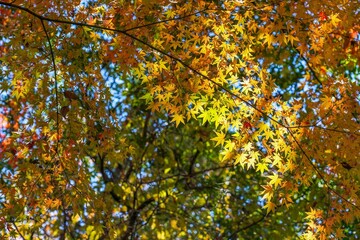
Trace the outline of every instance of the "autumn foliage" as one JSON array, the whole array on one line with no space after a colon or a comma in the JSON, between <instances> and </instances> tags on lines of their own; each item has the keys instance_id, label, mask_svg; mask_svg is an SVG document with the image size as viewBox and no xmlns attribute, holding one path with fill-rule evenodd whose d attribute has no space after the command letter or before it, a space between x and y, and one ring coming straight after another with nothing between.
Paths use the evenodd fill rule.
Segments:
<instances>
[{"instance_id":1,"label":"autumn foliage","mask_svg":"<svg viewBox=\"0 0 360 240\"><path fill-rule=\"evenodd\" d=\"M163 0L105 1L40 1L0 0L0 236L5 238L44 239L290 239L298 237L303 239L360 238L360 139L359 2L355 0L291 1Z\"/></svg>"}]
</instances>

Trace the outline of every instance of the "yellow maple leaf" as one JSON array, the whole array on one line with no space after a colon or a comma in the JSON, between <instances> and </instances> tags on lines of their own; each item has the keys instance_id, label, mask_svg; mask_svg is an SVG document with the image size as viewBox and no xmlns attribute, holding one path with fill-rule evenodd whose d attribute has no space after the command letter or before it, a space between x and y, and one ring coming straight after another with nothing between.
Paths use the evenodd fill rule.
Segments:
<instances>
[{"instance_id":1,"label":"yellow maple leaf","mask_svg":"<svg viewBox=\"0 0 360 240\"><path fill-rule=\"evenodd\" d=\"M272 43L273 45L275 38L274 40L274 35L272 34L268 34L268 33L264 35L264 40L263 38L264 42L263 40L263 45L267 43L267 47L269 48L272 47Z\"/></svg>"},{"instance_id":2,"label":"yellow maple leaf","mask_svg":"<svg viewBox=\"0 0 360 240\"><path fill-rule=\"evenodd\" d=\"M281 160L282 160L280 155L277 153L275 153L273 157L273 161L272 164L273 166L277 166L277 165L281 164Z\"/></svg>"},{"instance_id":3,"label":"yellow maple leaf","mask_svg":"<svg viewBox=\"0 0 360 240\"><path fill-rule=\"evenodd\" d=\"M54 188L54 186L50 185L49 185L46 190L46 193L52 193Z\"/></svg>"},{"instance_id":4,"label":"yellow maple leaf","mask_svg":"<svg viewBox=\"0 0 360 240\"><path fill-rule=\"evenodd\" d=\"M267 214L271 211L275 212L276 205L273 203L269 201L268 201L266 205L263 205L265 206L263 207L267 209Z\"/></svg>"},{"instance_id":5,"label":"yellow maple leaf","mask_svg":"<svg viewBox=\"0 0 360 240\"><path fill-rule=\"evenodd\" d=\"M61 201L58 199L54 199L52 202L52 207L57 208L60 206L61 206Z\"/></svg>"},{"instance_id":6,"label":"yellow maple leaf","mask_svg":"<svg viewBox=\"0 0 360 240\"><path fill-rule=\"evenodd\" d=\"M211 116L210 111L205 111L199 115L198 118L203 118L203 120L202 124L205 124L207 120L208 121L210 122L211 118Z\"/></svg>"},{"instance_id":7,"label":"yellow maple leaf","mask_svg":"<svg viewBox=\"0 0 360 240\"><path fill-rule=\"evenodd\" d=\"M100 40L100 37L97 33L93 32L90 33L90 37L95 43L99 38Z\"/></svg>"},{"instance_id":8,"label":"yellow maple leaf","mask_svg":"<svg viewBox=\"0 0 360 240\"><path fill-rule=\"evenodd\" d=\"M281 182L283 180L280 178L278 178L280 177L276 174L273 175L268 177L272 180L269 182L269 183L275 186L276 189L277 187Z\"/></svg>"},{"instance_id":9,"label":"yellow maple leaf","mask_svg":"<svg viewBox=\"0 0 360 240\"><path fill-rule=\"evenodd\" d=\"M236 164L240 163L240 164L243 168L246 166L244 165L248 163L248 154L246 153L240 153L242 154L238 154L236 158L235 163Z\"/></svg>"},{"instance_id":10,"label":"yellow maple leaf","mask_svg":"<svg viewBox=\"0 0 360 240\"><path fill-rule=\"evenodd\" d=\"M171 122L175 122L176 123L176 127L178 126L180 122L184 124L185 124L184 120L184 116L178 114L174 114L173 119L172 118Z\"/></svg>"},{"instance_id":11,"label":"yellow maple leaf","mask_svg":"<svg viewBox=\"0 0 360 240\"><path fill-rule=\"evenodd\" d=\"M267 164L263 163L259 163L258 165L257 163L257 167L256 171L260 171L261 173L262 175L265 170L268 170Z\"/></svg>"},{"instance_id":12,"label":"yellow maple leaf","mask_svg":"<svg viewBox=\"0 0 360 240\"><path fill-rule=\"evenodd\" d=\"M338 17L339 14L337 13L338 14L333 14L330 16L331 22L335 27L336 27L339 22L341 21Z\"/></svg>"},{"instance_id":13,"label":"yellow maple leaf","mask_svg":"<svg viewBox=\"0 0 360 240\"><path fill-rule=\"evenodd\" d=\"M158 67L160 71L165 70L167 70L166 62L161 60L158 62Z\"/></svg>"},{"instance_id":14,"label":"yellow maple leaf","mask_svg":"<svg viewBox=\"0 0 360 240\"><path fill-rule=\"evenodd\" d=\"M211 140L216 141L216 145L214 146L223 145L225 141L225 133L219 132L221 133L215 132L217 136L211 139Z\"/></svg>"},{"instance_id":15,"label":"yellow maple leaf","mask_svg":"<svg viewBox=\"0 0 360 240\"><path fill-rule=\"evenodd\" d=\"M274 133L271 131L270 131L269 127L268 129L264 131L264 135L266 139L267 140L272 139L274 137Z\"/></svg>"},{"instance_id":16,"label":"yellow maple leaf","mask_svg":"<svg viewBox=\"0 0 360 240\"><path fill-rule=\"evenodd\" d=\"M313 209L311 206L310 208L310 212L306 212L307 216L306 215L305 219L310 219L311 220L316 218L316 209Z\"/></svg>"}]
</instances>

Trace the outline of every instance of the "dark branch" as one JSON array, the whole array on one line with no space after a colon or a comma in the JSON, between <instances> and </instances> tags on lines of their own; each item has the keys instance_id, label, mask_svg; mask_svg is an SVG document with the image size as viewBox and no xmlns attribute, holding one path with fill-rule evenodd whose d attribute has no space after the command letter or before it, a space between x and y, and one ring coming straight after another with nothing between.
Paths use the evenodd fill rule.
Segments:
<instances>
[{"instance_id":1,"label":"dark branch","mask_svg":"<svg viewBox=\"0 0 360 240\"><path fill-rule=\"evenodd\" d=\"M197 176L195 175L200 175L204 174L208 172L224 169L231 168L235 166L231 164L229 165L227 165L210 168L195 172L193 172L191 176L187 175L189 174L180 173L168 176L158 178L154 180L142 181L141 184L148 184L160 182L168 179L175 178L183 177L184 178L178 180L188 179L186 178Z\"/></svg>"},{"instance_id":2,"label":"dark branch","mask_svg":"<svg viewBox=\"0 0 360 240\"><path fill-rule=\"evenodd\" d=\"M232 234L229 238L230 239L234 239L234 238L238 236L236 235L240 232L252 227L256 225L265 219L267 215L263 215L261 218L241 228L240 228L234 232Z\"/></svg>"},{"instance_id":3,"label":"dark branch","mask_svg":"<svg viewBox=\"0 0 360 240\"><path fill-rule=\"evenodd\" d=\"M135 228L135 224L138 217L138 215L144 208L156 200L152 199L154 198L150 198L142 203L137 209L133 209L130 215L128 227L127 231L124 234L121 238L123 240L127 240L132 233Z\"/></svg>"},{"instance_id":4,"label":"dark branch","mask_svg":"<svg viewBox=\"0 0 360 240\"><path fill-rule=\"evenodd\" d=\"M313 168L317 174L327 187L328 189L346 202L354 207L359 210L360 210L360 207L358 206L357 206L348 200L339 193L332 188L328 183L320 171L311 160L310 158L301 145L295 137L290 129L287 129L289 133L290 134L297 145L302 153L308 161Z\"/></svg>"},{"instance_id":5,"label":"dark branch","mask_svg":"<svg viewBox=\"0 0 360 240\"><path fill-rule=\"evenodd\" d=\"M199 149L196 149L196 150L195 154L191 157L190 162L189 168L188 171L188 175L191 176L192 176L193 171L193 167L200 152Z\"/></svg>"},{"instance_id":6,"label":"dark branch","mask_svg":"<svg viewBox=\"0 0 360 240\"><path fill-rule=\"evenodd\" d=\"M205 10L198 11L191 14L186 15L179 17L177 17L169 19L159 21L143 25L138 26L131 28L126 29L123 31L129 31L146 27L155 25L166 22L180 20L196 15L207 11L210 9L203 9Z\"/></svg>"},{"instance_id":7,"label":"dark branch","mask_svg":"<svg viewBox=\"0 0 360 240\"><path fill-rule=\"evenodd\" d=\"M317 75L315 71L312 67L307 59L302 55L298 49L294 47L293 49L295 49L300 56L305 62L307 66L317 82L320 84L321 88L323 87L322 83Z\"/></svg>"},{"instance_id":8,"label":"dark branch","mask_svg":"<svg viewBox=\"0 0 360 240\"><path fill-rule=\"evenodd\" d=\"M58 105L59 107L58 91L57 76L57 72L54 54L50 38L49 36L43 20L41 19L40 18L42 26L46 35L46 36L49 46L51 57L53 67L54 71L55 90L56 108L56 120L57 136L56 153L58 153L59 141L60 134L59 125L59 110Z\"/></svg>"},{"instance_id":9,"label":"dark branch","mask_svg":"<svg viewBox=\"0 0 360 240\"><path fill-rule=\"evenodd\" d=\"M17 232L23 240L25 240L25 238L20 231L14 221L11 221L11 222L15 228Z\"/></svg>"},{"instance_id":10,"label":"dark branch","mask_svg":"<svg viewBox=\"0 0 360 240\"><path fill-rule=\"evenodd\" d=\"M318 128L323 130L336 132L346 134L353 134L357 136L360 136L360 134L359 134L355 132L346 131L344 130L334 129L323 127L316 125L298 125L296 126L287 126L287 129L304 128Z\"/></svg>"},{"instance_id":11,"label":"dark branch","mask_svg":"<svg viewBox=\"0 0 360 240\"><path fill-rule=\"evenodd\" d=\"M101 175L104 180L105 185L111 182L107 175L105 171L104 163L105 157L98 154L98 156L97 156L100 162L99 164L100 170ZM116 202L121 203L121 198L115 193L113 189L111 189L110 193L112 197Z\"/></svg>"}]
</instances>

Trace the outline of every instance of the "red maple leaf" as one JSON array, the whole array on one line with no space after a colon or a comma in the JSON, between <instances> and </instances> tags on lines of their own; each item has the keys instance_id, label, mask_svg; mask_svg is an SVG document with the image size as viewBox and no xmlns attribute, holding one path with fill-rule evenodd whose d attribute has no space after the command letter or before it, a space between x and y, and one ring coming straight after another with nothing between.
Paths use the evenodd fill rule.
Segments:
<instances>
[{"instance_id":1,"label":"red maple leaf","mask_svg":"<svg viewBox=\"0 0 360 240\"><path fill-rule=\"evenodd\" d=\"M252 126L249 122L245 121L247 122L243 122L245 123L243 124L244 128L249 128L247 129L252 128Z\"/></svg>"},{"instance_id":2,"label":"red maple leaf","mask_svg":"<svg viewBox=\"0 0 360 240\"><path fill-rule=\"evenodd\" d=\"M319 13L319 17L320 21L326 21L328 18L329 17L325 14L326 13L322 11Z\"/></svg>"}]
</instances>

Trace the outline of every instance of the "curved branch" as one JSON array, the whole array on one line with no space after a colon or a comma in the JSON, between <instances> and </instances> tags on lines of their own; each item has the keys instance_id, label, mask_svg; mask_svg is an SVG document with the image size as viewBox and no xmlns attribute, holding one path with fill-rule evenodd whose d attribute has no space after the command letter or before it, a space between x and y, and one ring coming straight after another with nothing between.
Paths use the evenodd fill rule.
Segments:
<instances>
[{"instance_id":1,"label":"curved branch","mask_svg":"<svg viewBox=\"0 0 360 240\"><path fill-rule=\"evenodd\" d=\"M309 59L307 59L302 55L298 49L294 47L293 49L295 49L300 56L303 61L305 61L306 64L312 74L317 82L319 83L321 88L323 87L323 85L316 73L315 71L310 64L308 60Z\"/></svg>"},{"instance_id":2,"label":"curved branch","mask_svg":"<svg viewBox=\"0 0 360 240\"><path fill-rule=\"evenodd\" d=\"M360 210L360 207L351 202L344 197L339 193L332 188L328 183L320 171L311 160L307 153L305 151L302 147L298 140L296 139L294 135L290 129L287 129L289 133L292 137L302 153L308 161L315 171L320 178L320 179L324 181L324 183L327 187L329 190L349 204L356 208L356 209Z\"/></svg>"},{"instance_id":3,"label":"curved branch","mask_svg":"<svg viewBox=\"0 0 360 240\"><path fill-rule=\"evenodd\" d=\"M11 221L11 222L15 228L17 232L23 240L25 240L25 238L20 231L17 226L15 222L13 221Z\"/></svg>"},{"instance_id":4,"label":"curved branch","mask_svg":"<svg viewBox=\"0 0 360 240\"><path fill-rule=\"evenodd\" d=\"M43 19L40 19L41 21L42 26L46 35L46 36L49 46L51 57L53 67L54 71L55 90L56 111L56 120L57 136L56 153L58 153L59 143L60 132L59 127L59 110L58 106L59 106L58 92L57 73L56 65L55 60L54 54L50 38L44 23Z\"/></svg>"},{"instance_id":5,"label":"curved branch","mask_svg":"<svg viewBox=\"0 0 360 240\"><path fill-rule=\"evenodd\" d=\"M111 182L107 175L106 176L104 165L104 160L105 160L103 156L99 156L101 155L99 153L97 157L98 157L100 161L100 171L101 175L104 180L105 185ZM116 194L112 188L110 192L110 193L114 201L118 202L116 203L121 203L121 197Z\"/></svg>"},{"instance_id":6,"label":"curved branch","mask_svg":"<svg viewBox=\"0 0 360 240\"><path fill-rule=\"evenodd\" d=\"M242 231L252 227L256 225L265 219L267 215L263 215L261 218L241 228L232 233L232 235L228 238L231 239L235 238L238 233Z\"/></svg>"},{"instance_id":7,"label":"curved branch","mask_svg":"<svg viewBox=\"0 0 360 240\"><path fill-rule=\"evenodd\" d=\"M138 215L144 208L156 200L152 198L150 198L142 203L137 209L133 209L130 215L129 220L128 228L127 230L121 238L122 240L126 240L130 238L129 237L133 232L133 231L135 228L135 224L137 220L138 216Z\"/></svg>"},{"instance_id":8,"label":"curved branch","mask_svg":"<svg viewBox=\"0 0 360 240\"><path fill-rule=\"evenodd\" d=\"M289 129L306 128L317 128L327 131L331 131L339 133L348 134L353 134L357 136L360 136L360 134L359 133L342 130L329 128L328 128L316 125L297 125L295 126L288 126L285 128Z\"/></svg>"},{"instance_id":9,"label":"curved branch","mask_svg":"<svg viewBox=\"0 0 360 240\"><path fill-rule=\"evenodd\" d=\"M159 21L151 23L138 26L126 29L123 31L129 31L138 29L146 27L155 25L166 22L171 21L175 21L184 19L207 11L210 9L206 9L205 7L205 9L195 12L191 14L185 15L181 17L177 17L169 19Z\"/></svg>"}]
</instances>

